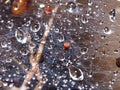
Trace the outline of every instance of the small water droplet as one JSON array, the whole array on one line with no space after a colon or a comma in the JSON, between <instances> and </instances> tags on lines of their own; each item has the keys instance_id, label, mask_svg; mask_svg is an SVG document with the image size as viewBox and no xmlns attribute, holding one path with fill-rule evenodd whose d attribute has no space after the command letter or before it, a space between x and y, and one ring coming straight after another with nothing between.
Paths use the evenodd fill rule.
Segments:
<instances>
[{"instance_id":1,"label":"small water droplet","mask_svg":"<svg viewBox=\"0 0 120 90\"><path fill-rule=\"evenodd\" d=\"M57 39L59 42L63 42L64 40L64 35L61 33L59 33L57 37Z\"/></svg>"},{"instance_id":2,"label":"small water droplet","mask_svg":"<svg viewBox=\"0 0 120 90\"><path fill-rule=\"evenodd\" d=\"M116 11L117 10L113 9L109 12L109 18L111 22L114 22L115 20L116 15Z\"/></svg>"},{"instance_id":3,"label":"small water droplet","mask_svg":"<svg viewBox=\"0 0 120 90\"><path fill-rule=\"evenodd\" d=\"M117 76L118 75L118 71L116 70L114 71L113 72L114 76Z\"/></svg>"},{"instance_id":4,"label":"small water droplet","mask_svg":"<svg viewBox=\"0 0 120 90\"><path fill-rule=\"evenodd\" d=\"M88 6L91 6L93 4L92 0L88 0Z\"/></svg>"},{"instance_id":5,"label":"small water droplet","mask_svg":"<svg viewBox=\"0 0 120 90\"><path fill-rule=\"evenodd\" d=\"M45 6L45 4L41 3L40 5L39 3L39 8L44 8Z\"/></svg>"},{"instance_id":6,"label":"small water droplet","mask_svg":"<svg viewBox=\"0 0 120 90\"><path fill-rule=\"evenodd\" d=\"M40 22L36 20L37 21L32 22L31 25L30 30L33 32L38 32L40 30L41 26Z\"/></svg>"},{"instance_id":7,"label":"small water droplet","mask_svg":"<svg viewBox=\"0 0 120 90\"><path fill-rule=\"evenodd\" d=\"M15 36L18 42L22 43L23 44L27 42L27 37L24 31L20 29L19 29L15 31Z\"/></svg>"},{"instance_id":8,"label":"small water droplet","mask_svg":"<svg viewBox=\"0 0 120 90\"><path fill-rule=\"evenodd\" d=\"M68 71L69 69L69 74L72 79L77 81L85 79L84 78L82 70L72 65L70 65Z\"/></svg>"},{"instance_id":9,"label":"small water droplet","mask_svg":"<svg viewBox=\"0 0 120 90\"><path fill-rule=\"evenodd\" d=\"M54 47L50 44L47 44L46 47L50 50L54 49L52 48Z\"/></svg>"},{"instance_id":10,"label":"small water droplet","mask_svg":"<svg viewBox=\"0 0 120 90\"><path fill-rule=\"evenodd\" d=\"M24 47L20 49L20 53L23 55L28 55L29 51L26 47Z\"/></svg>"},{"instance_id":11,"label":"small water droplet","mask_svg":"<svg viewBox=\"0 0 120 90\"><path fill-rule=\"evenodd\" d=\"M84 16L81 17L81 22L85 24L86 23L88 23L88 18Z\"/></svg>"},{"instance_id":12,"label":"small water droplet","mask_svg":"<svg viewBox=\"0 0 120 90\"><path fill-rule=\"evenodd\" d=\"M14 24L12 21L8 21L6 26L8 26L6 27L10 29L13 28Z\"/></svg>"},{"instance_id":13,"label":"small water droplet","mask_svg":"<svg viewBox=\"0 0 120 90\"><path fill-rule=\"evenodd\" d=\"M107 34L111 34L112 33L111 29L110 29L107 27L104 28L104 33Z\"/></svg>"},{"instance_id":14,"label":"small water droplet","mask_svg":"<svg viewBox=\"0 0 120 90\"><path fill-rule=\"evenodd\" d=\"M86 54L88 52L88 48L87 47L83 47L83 49L82 47L80 51L81 53L82 54Z\"/></svg>"},{"instance_id":15,"label":"small water droplet","mask_svg":"<svg viewBox=\"0 0 120 90\"><path fill-rule=\"evenodd\" d=\"M1 47L3 48L7 48L8 45L6 40L2 41L1 42Z\"/></svg>"},{"instance_id":16,"label":"small water droplet","mask_svg":"<svg viewBox=\"0 0 120 90\"><path fill-rule=\"evenodd\" d=\"M67 11L71 13L75 12L76 11L76 7L77 7L75 2L71 1L69 3L68 1L66 8L67 6Z\"/></svg>"},{"instance_id":17,"label":"small water droplet","mask_svg":"<svg viewBox=\"0 0 120 90\"><path fill-rule=\"evenodd\" d=\"M5 87L8 86L8 83L3 83L4 88Z\"/></svg>"},{"instance_id":18,"label":"small water droplet","mask_svg":"<svg viewBox=\"0 0 120 90\"><path fill-rule=\"evenodd\" d=\"M36 34L38 33L34 33L34 40L37 40L35 41L40 40L38 35Z\"/></svg>"},{"instance_id":19,"label":"small water droplet","mask_svg":"<svg viewBox=\"0 0 120 90\"><path fill-rule=\"evenodd\" d=\"M119 51L120 50L116 49L112 52L117 53L119 53Z\"/></svg>"},{"instance_id":20,"label":"small water droplet","mask_svg":"<svg viewBox=\"0 0 120 90\"><path fill-rule=\"evenodd\" d=\"M40 8L38 8L37 12L35 9L34 14L39 18L41 18L43 15L43 10Z\"/></svg>"},{"instance_id":21,"label":"small water droplet","mask_svg":"<svg viewBox=\"0 0 120 90\"><path fill-rule=\"evenodd\" d=\"M61 53L60 55L59 53L59 59L62 61L66 60L65 59L65 55Z\"/></svg>"},{"instance_id":22,"label":"small water droplet","mask_svg":"<svg viewBox=\"0 0 120 90\"><path fill-rule=\"evenodd\" d=\"M57 28L54 29L55 33L59 33L59 29Z\"/></svg>"}]
</instances>

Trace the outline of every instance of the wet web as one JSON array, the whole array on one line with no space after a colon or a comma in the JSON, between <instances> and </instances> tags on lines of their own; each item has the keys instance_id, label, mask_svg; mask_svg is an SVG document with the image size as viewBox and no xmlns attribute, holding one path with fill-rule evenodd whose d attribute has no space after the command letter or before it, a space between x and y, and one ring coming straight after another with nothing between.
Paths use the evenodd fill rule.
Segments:
<instances>
[{"instance_id":1,"label":"wet web","mask_svg":"<svg viewBox=\"0 0 120 90\"><path fill-rule=\"evenodd\" d=\"M30 43L27 43L27 37L28 31L31 36L32 40L35 44L34 52L36 53L37 49L47 25L48 25L48 21L52 14L47 14L43 11L47 1L52 4L51 5L53 9L58 1L59 1L60 5L55 18L45 45L41 60L39 63L39 67L41 71L43 78L43 90L55 89L60 90L113 90L113 89L117 90L120 88L119 83L120 72L118 67L120 63L118 62L116 63L116 57L118 61L119 59L120 44L119 37L120 37L119 30L120 21L119 20L119 11L120 7L119 5L120 1L110 0L71 0L44 0L40 1L34 0L33 7L30 13L26 14L22 14L17 16L12 15L10 11L11 5L5 5L4 3L0 3L0 46L0 81L1 79L0 85L0 89L5 89L6 86L12 87L14 86L19 87L21 86L27 72L31 67L29 60L30 52L28 47ZM28 90L33 90L38 81L37 80L35 75L27 86ZM65 41L70 43L69 49L65 50L63 48Z\"/></svg>"}]
</instances>

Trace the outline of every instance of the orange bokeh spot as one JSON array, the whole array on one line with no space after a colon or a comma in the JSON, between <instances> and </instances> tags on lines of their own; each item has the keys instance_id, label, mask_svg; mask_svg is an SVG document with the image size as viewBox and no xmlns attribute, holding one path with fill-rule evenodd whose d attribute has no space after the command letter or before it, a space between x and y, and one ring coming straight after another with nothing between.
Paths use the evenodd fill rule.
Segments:
<instances>
[{"instance_id":1,"label":"orange bokeh spot","mask_svg":"<svg viewBox=\"0 0 120 90\"><path fill-rule=\"evenodd\" d=\"M52 8L51 8L47 6L45 9L45 13L48 14L52 12Z\"/></svg>"},{"instance_id":2,"label":"orange bokeh spot","mask_svg":"<svg viewBox=\"0 0 120 90\"><path fill-rule=\"evenodd\" d=\"M63 46L63 49L66 50L70 47L70 43L69 42L65 42Z\"/></svg>"},{"instance_id":3,"label":"orange bokeh spot","mask_svg":"<svg viewBox=\"0 0 120 90\"><path fill-rule=\"evenodd\" d=\"M11 10L13 14L17 15L22 13L25 9L27 2L27 0L14 0L12 4L12 10Z\"/></svg>"}]
</instances>

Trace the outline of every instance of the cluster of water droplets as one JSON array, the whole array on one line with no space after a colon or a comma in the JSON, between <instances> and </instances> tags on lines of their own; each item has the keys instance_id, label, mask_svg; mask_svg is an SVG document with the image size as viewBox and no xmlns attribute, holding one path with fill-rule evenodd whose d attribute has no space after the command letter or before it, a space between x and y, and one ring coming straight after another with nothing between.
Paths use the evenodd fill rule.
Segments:
<instances>
[{"instance_id":1,"label":"cluster of water droplets","mask_svg":"<svg viewBox=\"0 0 120 90\"><path fill-rule=\"evenodd\" d=\"M106 87L112 90L112 84L117 81L113 77L111 80L105 81L102 79L107 77L103 77L109 74L99 71L105 68L106 69L103 63L108 61L105 59L103 62L100 57L113 55L113 53L118 56L119 48L115 48L111 47L112 51L107 47L114 44L110 42L105 42L109 40L114 41L111 37L119 30L114 27L117 25L119 26L118 18L119 8L111 8L105 12L106 7L110 4L102 0L63 0L65 1L59 0L47 0L50 4L51 2L52 10L55 6L55 4L59 4L59 10L58 10L49 33L42 56L41 61L39 62L42 75L43 75L43 90L45 90L49 88L53 89L64 90L70 90L75 89L86 90L103 89ZM0 9L1 14L0 19L0 57L1 55L0 61L1 65L0 74L0 80L4 82L3 87L0 83L0 88L7 86L11 87L15 86L19 87L22 83L24 79L26 72L31 66L29 60L30 53L29 48L30 47L34 48L35 54L37 50L42 37L45 30L48 26L49 20L52 14L45 14L44 8L49 4L44 0L40 1L34 0L33 8L30 14L17 16L11 15L11 12L7 13L8 7L9 6L5 6ZM32 90L38 81L37 82L36 75L28 84L27 89ZM64 50L64 42L68 42L70 45L68 49ZM111 76L113 73L115 77L120 74L116 70L112 73L110 72ZM111 83L107 86L106 84L104 85L99 82L100 78L104 83ZM28 42L31 39L33 43ZM117 65L119 66L119 61L117 61ZM104 68L102 68L102 64L103 66Z\"/></svg>"}]
</instances>

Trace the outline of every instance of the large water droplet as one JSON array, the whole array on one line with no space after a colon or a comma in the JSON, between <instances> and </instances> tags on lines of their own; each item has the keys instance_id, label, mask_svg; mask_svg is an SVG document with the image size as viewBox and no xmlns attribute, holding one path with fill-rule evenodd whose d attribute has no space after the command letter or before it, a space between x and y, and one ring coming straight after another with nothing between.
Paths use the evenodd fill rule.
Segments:
<instances>
[{"instance_id":1,"label":"large water droplet","mask_svg":"<svg viewBox=\"0 0 120 90\"><path fill-rule=\"evenodd\" d=\"M15 32L15 36L18 42L22 43L23 44L27 42L27 38L26 34L23 30L19 29L16 31Z\"/></svg>"},{"instance_id":2,"label":"large water droplet","mask_svg":"<svg viewBox=\"0 0 120 90\"><path fill-rule=\"evenodd\" d=\"M72 79L77 81L85 79L84 78L82 70L72 65L70 65L68 71L69 69L69 74Z\"/></svg>"}]
</instances>

